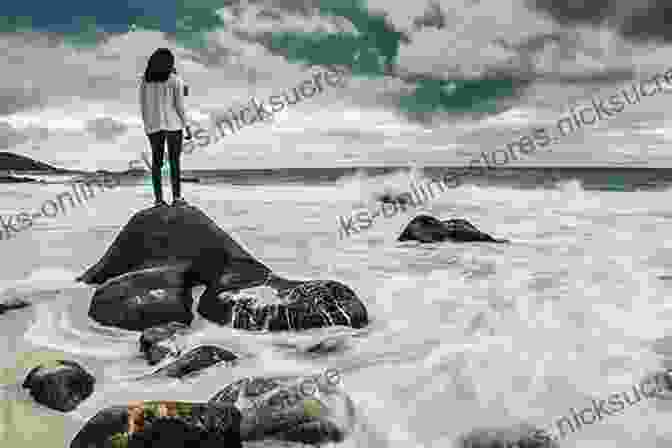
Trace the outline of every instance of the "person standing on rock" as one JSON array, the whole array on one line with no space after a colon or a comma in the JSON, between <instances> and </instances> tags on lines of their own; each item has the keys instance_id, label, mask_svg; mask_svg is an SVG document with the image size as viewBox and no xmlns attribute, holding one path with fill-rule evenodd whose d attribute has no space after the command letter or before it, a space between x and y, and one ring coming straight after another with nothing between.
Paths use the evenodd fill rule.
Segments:
<instances>
[{"instance_id":1,"label":"person standing on rock","mask_svg":"<svg viewBox=\"0 0 672 448\"><path fill-rule=\"evenodd\" d=\"M168 206L163 199L161 179L161 169L163 165L164 145L167 141L169 157L171 182L173 197L173 205L186 203L181 197L180 186L180 162L179 158L182 150L183 130L185 128L187 141L192 138L183 99L188 93L185 83L177 74L175 67L175 59L171 51L166 48L158 48L149 58L139 89L139 99L144 129L148 137L152 151L152 177L155 200L155 206Z\"/></svg>"}]
</instances>

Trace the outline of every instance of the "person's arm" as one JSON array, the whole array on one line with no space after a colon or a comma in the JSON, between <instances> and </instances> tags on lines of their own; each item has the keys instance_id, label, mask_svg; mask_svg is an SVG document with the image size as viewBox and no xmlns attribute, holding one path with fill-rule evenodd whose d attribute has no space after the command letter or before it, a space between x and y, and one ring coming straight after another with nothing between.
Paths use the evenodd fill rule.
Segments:
<instances>
[{"instance_id":1,"label":"person's arm","mask_svg":"<svg viewBox=\"0 0 672 448\"><path fill-rule=\"evenodd\" d=\"M140 84L139 91L139 100L141 112L142 122L143 120L143 126L146 130L147 123L146 100L146 85L143 78Z\"/></svg>"},{"instance_id":2,"label":"person's arm","mask_svg":"<svg viewBox=\"0 0 672 448\"><path fill-rule=\"evenodd\" d=\"M180 78L176 79L175 92L175 108L177 113L179 117L182 122L183 128L185 128L187 133L187 139L191 139L191 134L190 129L187 118L188 118L185 107L184 102L185 84Z\"/></svg>"}]
</instances>

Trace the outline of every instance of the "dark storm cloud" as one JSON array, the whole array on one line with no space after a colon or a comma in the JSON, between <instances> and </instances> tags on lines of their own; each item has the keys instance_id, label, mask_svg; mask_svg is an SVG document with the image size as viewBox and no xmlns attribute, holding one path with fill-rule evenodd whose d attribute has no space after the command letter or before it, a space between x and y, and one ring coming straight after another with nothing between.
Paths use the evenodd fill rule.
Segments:
<instances>
[{"instance_id":1,"label":"dark storm cloud","mask_svg":"<svg viewBox=\"0 0 672 448\"><path fill-rule=\"evenodd\" d=\"M660 40L668 42L672 41L672 5L669 0L655 0L650 5L648 9L639 10L630 16L621 27L621 31L625 37L635 40Z\"/></svg>"},{"instance_id":2,"label":"dark storm cloud","mask_svg":"<svg viewBox=\"0 0 672 448\"><path fill-rule=\"evenodd\" d=\"M578 25L583 24L598 25L603 24L613 27L624 37L634 41L654 40L667 42L672 41L672 3L668 0L593 0L589 1L579 0L528 0L528 6L534 9L547 14L559 23L565 25Z\"/></svg>"},{"instance_id":3,"label":"dark storm cloud","mask_svg":"<svg viewBox=\"0 0 672 448\"><path fill-rule=\"evenodd\" d=\"M592 0L588 1L582 0L529 0L528 4L533 8L547 13L560 23L566 25L583 23L596 25L602 23L608 18L616 16L616 10L618 6L619 0Z\"/></svg>"}]
</instances>

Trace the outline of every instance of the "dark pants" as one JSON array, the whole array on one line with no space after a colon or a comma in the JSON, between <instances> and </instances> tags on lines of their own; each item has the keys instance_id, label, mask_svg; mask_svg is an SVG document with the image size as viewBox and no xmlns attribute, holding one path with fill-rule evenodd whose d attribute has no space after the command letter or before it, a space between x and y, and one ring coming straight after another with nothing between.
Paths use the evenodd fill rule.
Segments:
<instances>
[{"instance_id":1,"label":"dark pants","mask_svg":"<svg viewBox=\"0 0 672 448\"><path fill-rule=\"evenodd\" d=\"M161 178L161 169L163 165L164 149L164 145L166 141L168 147L171 181L172 185L173 199L181 198L180 189L180 156L182 149L182 141L183 137L182 130L172 131L167 131L161 130L148 135L152 151L152 175L154 194L157 202L163 200Z\"/></svg>"}]
</instances>

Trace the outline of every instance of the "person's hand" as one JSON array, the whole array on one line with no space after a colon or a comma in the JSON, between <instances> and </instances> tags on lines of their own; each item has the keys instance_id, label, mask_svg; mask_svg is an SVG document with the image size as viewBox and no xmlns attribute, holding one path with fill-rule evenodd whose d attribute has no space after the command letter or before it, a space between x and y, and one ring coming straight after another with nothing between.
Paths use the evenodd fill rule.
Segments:
<instances>
[{"instance_id":1,"label":"person's hand","mask_svg":"<svg viewBox=\"0 0 672 448\"><path fill-rule=\"evenodd\" d=\"M190 140L192 139L192 135L191 131L190 126L186 126L185 131L186 133L185 138L186 140Z\"/></svg>"}]
</instances>

